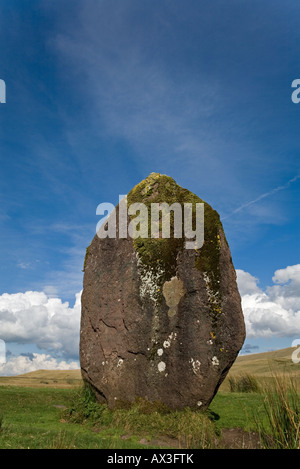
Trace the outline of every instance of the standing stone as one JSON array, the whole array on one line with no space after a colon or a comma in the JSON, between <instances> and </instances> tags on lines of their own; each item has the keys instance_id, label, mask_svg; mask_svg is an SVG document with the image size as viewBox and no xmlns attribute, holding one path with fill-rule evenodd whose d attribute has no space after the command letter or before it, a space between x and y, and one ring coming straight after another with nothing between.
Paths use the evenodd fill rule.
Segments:
<instances>
[{"instance_id":1,"label":"standing stone","mask_svg":"<svg viewBox=\"0 0 300 469\"><path fill-rule=\"evenodd\" d=\"M170 177L152 172L148 177L130 191L127 197L128 208L133 203L144 203L150 209L151 203L164 202L169 203L204 203L204 245L199 249L186 249L184 238L167 238L121 238L117 230L117 237L101 239L96 235L87 250L85 259L80 340L80 360L83 379L93 387L99 401L106 403L112 408L119 404L132 402L138 397L161 402L174 409L189 407L197 409L207 408L236 358L245 340L245 328L235 271L229 248L218 213L196 195L181 187ZM127 220L129 225L133 219L132 214ZM118 221L119 207L115 208Z\"/></svg>"}]
</instances>

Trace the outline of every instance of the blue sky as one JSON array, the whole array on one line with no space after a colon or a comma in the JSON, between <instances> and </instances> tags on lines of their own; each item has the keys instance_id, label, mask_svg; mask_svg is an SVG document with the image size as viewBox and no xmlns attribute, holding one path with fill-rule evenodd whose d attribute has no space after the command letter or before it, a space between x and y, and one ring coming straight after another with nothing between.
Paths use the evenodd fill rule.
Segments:
<instances>
[{"instance_id":1,"label":"blue sky","mask_svg":"<svg viewBox=\"0 0 300 469\"><path fill-rule=\"evenodd\" d=\"M198 194L220 213L239 277L240 286L246 299L249 350L260 351L289 346L295 337L299 337L300 295L299 262L300 106L291 101L292 81L300 77L299 61L300 45L299 19L300 7L297 1L235 0L177 0L86 0L11 0L1 4L0 17L1 64L0 77L6 84L6 104L0 104L0 240L0 312L0 334L12 356L22 354L24 368L41 354L49 360L77 361L76 346L70 347L66 340L67 329L53 329L60 338L59 344L45 332L52 318L63 319L76 310L77 322L80 308L75 305L75 296L82 288L82 272L85 249L95 234L97 205L102 202L117 203L119 194L125 194L152 171L170 175L181 185ZM46 311L40 339L21 322L38 324L41 304ZM268 325L268 307L279 312ZM273 325L279 317L284 321L281 329ZM262 304L267 305L257 320ZM76 345L76 322L73 339Z\"/></svg>"}]
</instances>

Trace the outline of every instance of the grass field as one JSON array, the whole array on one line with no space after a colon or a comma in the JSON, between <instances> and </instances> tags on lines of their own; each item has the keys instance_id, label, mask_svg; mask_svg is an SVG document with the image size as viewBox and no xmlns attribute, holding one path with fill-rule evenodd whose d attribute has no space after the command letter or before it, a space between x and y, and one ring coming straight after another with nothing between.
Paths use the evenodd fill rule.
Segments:
<instances>
[{"instance_id":1,"label":"grass field","mask_svg":"<svg viewBox=\"0 0 300 469\"><path fill-rule=\"evenodd\" d=\"M123 410L113 413L105 409L101 419L76 418L72 420L67 418L66 413L76 399L77 390L66 388L36 388L13 386L2 386L0 390L0 449L39 449L48 448L52 449L93 448L125 449L140 448L181 448L198 447L197 443L189 442L189 430L191 423L191 414L182 412L183 429L177 433L177 426L174 432L172 427L177 420L180 413L162 416L159 420L156 412L152 421L148 414L140 414L136 409L132 411ZM261 405L258 395L237 394L233 397L230 393L221 393L216 396L209 410L212 426L215 427L217 438L223 429L239 428L244 430L243 437L256 428L249 417ZM199 425L203 423L200 418Z\"/></svg>"},{"instance_id":2,"label":"grass field","mask_svg":"<svg viewBox=\"0 0 300 469\"><path fill-rule=\"evenodd\" d=\"M104 406L98 406L83 388L79 370L65 371L55 371L43 370L15 377L0 377L0 449L39 448L43 449L100 448L116 449L163 448L244 448L261 447L260 424L271 431L267 417L269 412L266 406L266 396L258 392L230 392L230 379L234 378L238 380L240 376L247 374L255 377L260 386L271 381L273 373L278 373L286 378L293 377L299 390L300 366L291 361L291 354L294 349L285 349L280 351L239 357L206 413L187 411L175 412L167 412L145 406L144 402L138 402L130 409L122 409L112 412ZM299 416L297 395L297 403L293 402L292 425ZM291 410L291 406L280 406L280 411L286 414ZM299 427L297 419L297 440ZM277 426L282 427L281 423L276 422Z\"/></svg>"}]
</instances>

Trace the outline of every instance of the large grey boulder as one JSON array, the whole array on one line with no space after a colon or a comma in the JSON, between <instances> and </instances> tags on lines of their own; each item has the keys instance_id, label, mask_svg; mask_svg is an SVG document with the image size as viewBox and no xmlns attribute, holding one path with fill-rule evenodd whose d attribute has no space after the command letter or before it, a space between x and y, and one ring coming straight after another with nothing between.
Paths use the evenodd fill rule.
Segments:
<instances>
[{"instance_id":1,"label":"large grey boulder","mask_svg":"<svg viewBox=\"0 0 300 469\"><path fill-rule=\"evenodd\" d=\"M85 261L80 340L80 360L83 379L92 385L99 401L105 402L112 408L120 404L132 402L138 397L161 402L174 409L189 407L197 409L207 408L236 358L245 340L245 328L235 271L229 248L218 213L191 192L182 188L169 176L153 173L129 192L127 199L128 207L134 203L143 203L150 208L150 204L160 202L171 203L204 203L204 243L201 248L187 249L184 238L144 238L120 237L117 224L117 237L101 239L96 235L87 250ZM128 224L134 219L128 215ZM118 221L119 206L116 211Z\"/></svg>"}]
</instances>

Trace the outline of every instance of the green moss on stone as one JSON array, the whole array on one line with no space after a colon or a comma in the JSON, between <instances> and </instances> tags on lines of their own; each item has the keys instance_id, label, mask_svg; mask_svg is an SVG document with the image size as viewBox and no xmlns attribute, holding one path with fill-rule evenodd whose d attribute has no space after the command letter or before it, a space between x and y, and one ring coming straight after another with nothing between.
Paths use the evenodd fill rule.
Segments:
<instances>
[{"instance_id":1,"label":"green moss on stone","mask_svg":"<svg viewBox=\"0 0 300 469\"><path fill-rule=\"evenodd\" d=\"M218 236L219 231L222 227L218 213L208 204L190 191L179 186L171 177L152 172L150 176L134 187L128 195L128 205L138 202L142 202L147 206L149 220L148 227L149 231L147 239L137 238L134 242L135 247L144 263L153 267L158 261L163 260L171 269L170 274L173 276L175 263L174 254L184 247L184 239L165 239L161 238L157 239L151 239L150 229L151 203L160 203L165 202L170 205L177 202L183 206L184 203L192 203L195 210L195 203L204 203L204 245L197 253L195 267L199 270L205 272L213 272L216 279L219 275L219 253L220 249ZM173 221L173 214L171 211L171 225ZM173 226L171 226L171 236L172 232Z\"/></svg>"},{"instance_id":2,"label":"green moss on stone","mask_svg":"<svg viewBox=\"0 0 300 469\"><path fill-rule=\"evenodd\" d=\"M153 344L151 349L149 355L148 359L151 361L155 360L156 357L157 359L157 352L158 348L157 344Z\"/></svg>"},{"instance_id":3,"label":"green moss on stone","mask_svg":"<svg viewBox=\"0 0 300 469\"><path fill-rule=\"evenodd\" d=\"M219 215L211 206L190 191L179 186L171 177L152 172L148 177L131 190L127 198L128 206L137 202L146 204L148 211L148 238L138 238L134 240L134 246L143 265L155 274L159 273L157 284L158 290L163 287L164 282L169 281L172 277L176 275L177 257L178 253L183 250L185 241L184 237L177 239L173 237L174 223L173 211L171 214L171 239L157 238L151 238L151 203L166 203L170 205L177 202L181 204L183 214L183 203L193 203L193 212L195 215L196 203L204 203L204 243L201 249L195 251L195 268L202 272L209 280L207 287L212 294L211 307L214 325L221 314L220 281L220 267L219 263L221 243L220 234L223 230Z\"/></svg>"},{"instance_id":4,"label":"green moss on stone","mask_svg":"<svg viewBox=\"0 0 300 469\"><path fill-rule=\"evenodd\" d=\"M83 272L85 271L87 259L88 258L89 250L90 246L89 245L86 249L85 260L84 258Z\"/></svg>"},{"instance_id":5,"label":"green moss on stone","mask_svg":"<svg viewBox=\"0 0 300 469\"><path fill-rule=\"evenodd\" d=\"M151 238L151 203L167 203L170 205L177 202L182 203L182 198L181 189L171 177L155 173L151 173L149 177L144 180L132 189L127 197L128 205L135 203L144 203L148 210L148 238L138 238L134 240L134 246L139 255L141 262L155 273L161 272L159 284L158 286L162 286L164 282L171 279L176 273L176 261L177 253L184 248L184 238L177 239L172 237L174 228L173 224L174 220L173 212L171 212L171 238Z\"/></svg>"}]
</instances>

